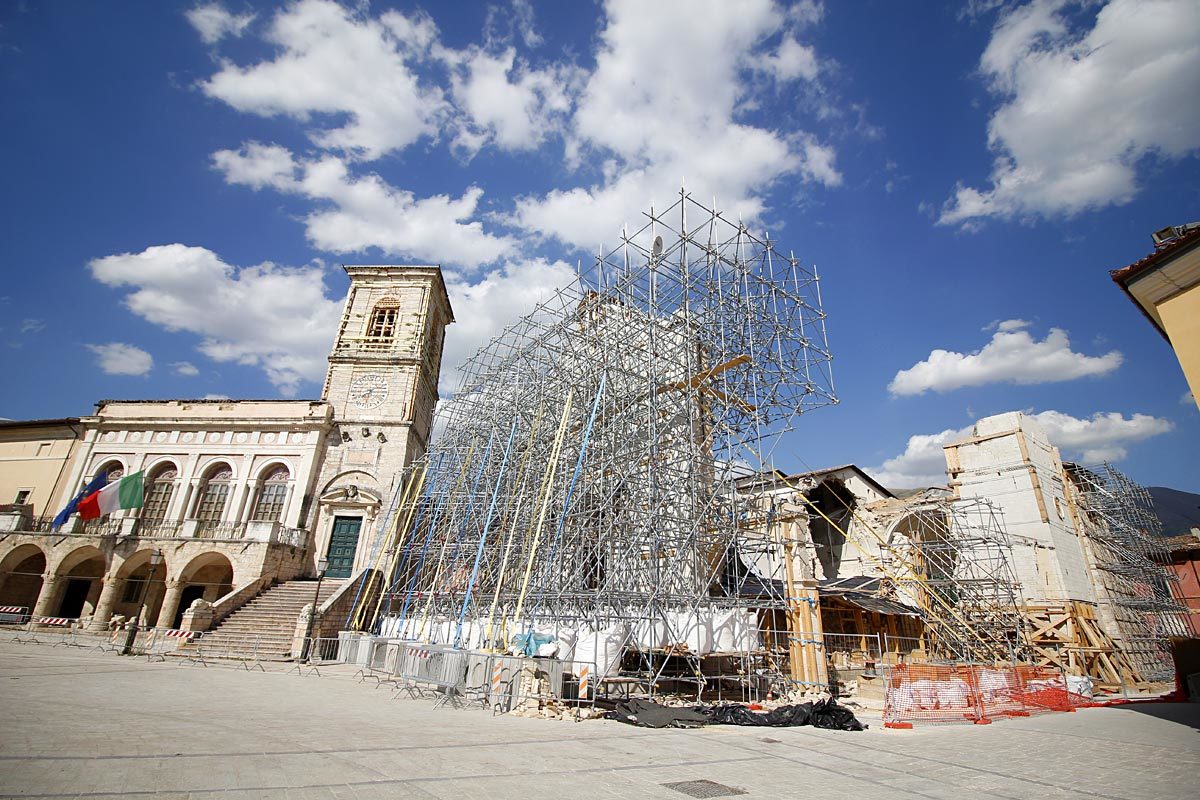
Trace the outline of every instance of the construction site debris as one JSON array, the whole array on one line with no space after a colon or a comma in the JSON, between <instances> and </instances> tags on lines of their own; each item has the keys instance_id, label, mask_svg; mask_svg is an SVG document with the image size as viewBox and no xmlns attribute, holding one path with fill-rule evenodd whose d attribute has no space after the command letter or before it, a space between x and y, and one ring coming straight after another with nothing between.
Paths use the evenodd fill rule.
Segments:
<instances>
[{"instance_id":1,"label":"construction site debris","mask_svg":"<svg viewBox=\"0 0 1200 800\"><path fill-rule=\"evenodd\" d=\"M710 706L673 707L647 700L635 699L618 704L615 710L609 713L608 718L643 727L660 728L670 727L693 728L708 725L730 725L760 727L792 727L808 725L825 729L851 731L862 731L867 727L856 718L851 710L829 699L790 705L783 705L770 710L757 711L739 703Z\"/></svg>"}]
</instances>

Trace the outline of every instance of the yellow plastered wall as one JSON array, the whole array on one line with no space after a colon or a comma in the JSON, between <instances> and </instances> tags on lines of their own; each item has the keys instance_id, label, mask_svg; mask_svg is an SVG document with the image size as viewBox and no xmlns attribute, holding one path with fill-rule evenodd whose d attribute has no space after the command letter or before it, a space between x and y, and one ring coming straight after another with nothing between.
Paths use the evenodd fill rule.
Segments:
<instances>
[{"instance_id":1,"label":"yellow plastered wall","mask_svg":"<svg viewBox=\"0 0 1200 800\"><path fill-rule=\"evenodd\" d=\"M1157 306L1157 310L1185 375L1194 398L1200 406L1200 286L1195 286L1165 300Z\"/></svg>"},{"instance_id":2,"label":"yellow plastered wall","mask_svg":"<svg viewBox=\"0 0 1200 800\"><path fill-rule=\"evenodd\" d=\"M64 493L70 470L67 463L73 454L76 442L74 431L65 426L49 426L42 428L25 428L0 432L0 504L15 503L19 492L30 492L24 502L33 505L33 516L53 516L59 509L56 505Z\"/></svg>"}]
</instances>

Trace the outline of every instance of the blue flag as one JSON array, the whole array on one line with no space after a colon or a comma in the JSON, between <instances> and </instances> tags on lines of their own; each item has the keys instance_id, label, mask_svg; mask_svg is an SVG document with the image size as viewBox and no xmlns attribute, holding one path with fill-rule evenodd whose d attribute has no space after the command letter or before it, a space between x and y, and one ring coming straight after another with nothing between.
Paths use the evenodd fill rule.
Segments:
<instances>
[{"instance_id":1,"label":"blue flag","mask_svg":"<svg viewBox=\"0 0 1200 800\"><path fill-rule=\"evenodd\" d=\"M108 473L105 472L98 475L89 483L84 488L53 520L51 529L56 530L67 521L71 514L76 512L79 503L86 497L104 487L108 482Z\"/></svg>"}]
</instances>

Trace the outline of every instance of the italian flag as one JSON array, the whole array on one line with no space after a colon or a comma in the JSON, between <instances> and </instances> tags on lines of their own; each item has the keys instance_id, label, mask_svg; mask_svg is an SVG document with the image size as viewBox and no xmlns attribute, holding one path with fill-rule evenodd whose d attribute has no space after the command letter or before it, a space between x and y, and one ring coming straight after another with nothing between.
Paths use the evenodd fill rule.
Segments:
<instances>
[{"instance_id":1,"label":"italian flag","mask_svg":"<svg viewBox=\"0 0 1200 800\"><path fill-rule=\"evenodd\" d=\"M94 519L121 509L139 508L143 507L143 471L122 477L119 481L112 483L89 495L79 502L77 510L82 519Z\"/></svg>"}]
</instances>

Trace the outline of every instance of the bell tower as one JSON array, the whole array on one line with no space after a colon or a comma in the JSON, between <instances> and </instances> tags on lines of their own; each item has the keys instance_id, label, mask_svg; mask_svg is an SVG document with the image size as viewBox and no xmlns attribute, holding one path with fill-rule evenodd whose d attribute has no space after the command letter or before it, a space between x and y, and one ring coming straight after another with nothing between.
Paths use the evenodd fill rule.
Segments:
<instances>
[{"instance_id":1,"label":"bell tower","mask_svg":"<svg viewBox=\"0 0 1200 800\"><path fill-rule=\"evenodd\" d=\"M453 315L440 267L413 265L356 265L345 267L350 283L342 318L331 353L322 398L333 407L335 429L330 435L315 499L318 505L314 520L316 558L329 556L329 577L347 577L370 563L382 518L406 467L423 455L427 447L438 390L444 332Z\"/></svg>"}]
</instances>

